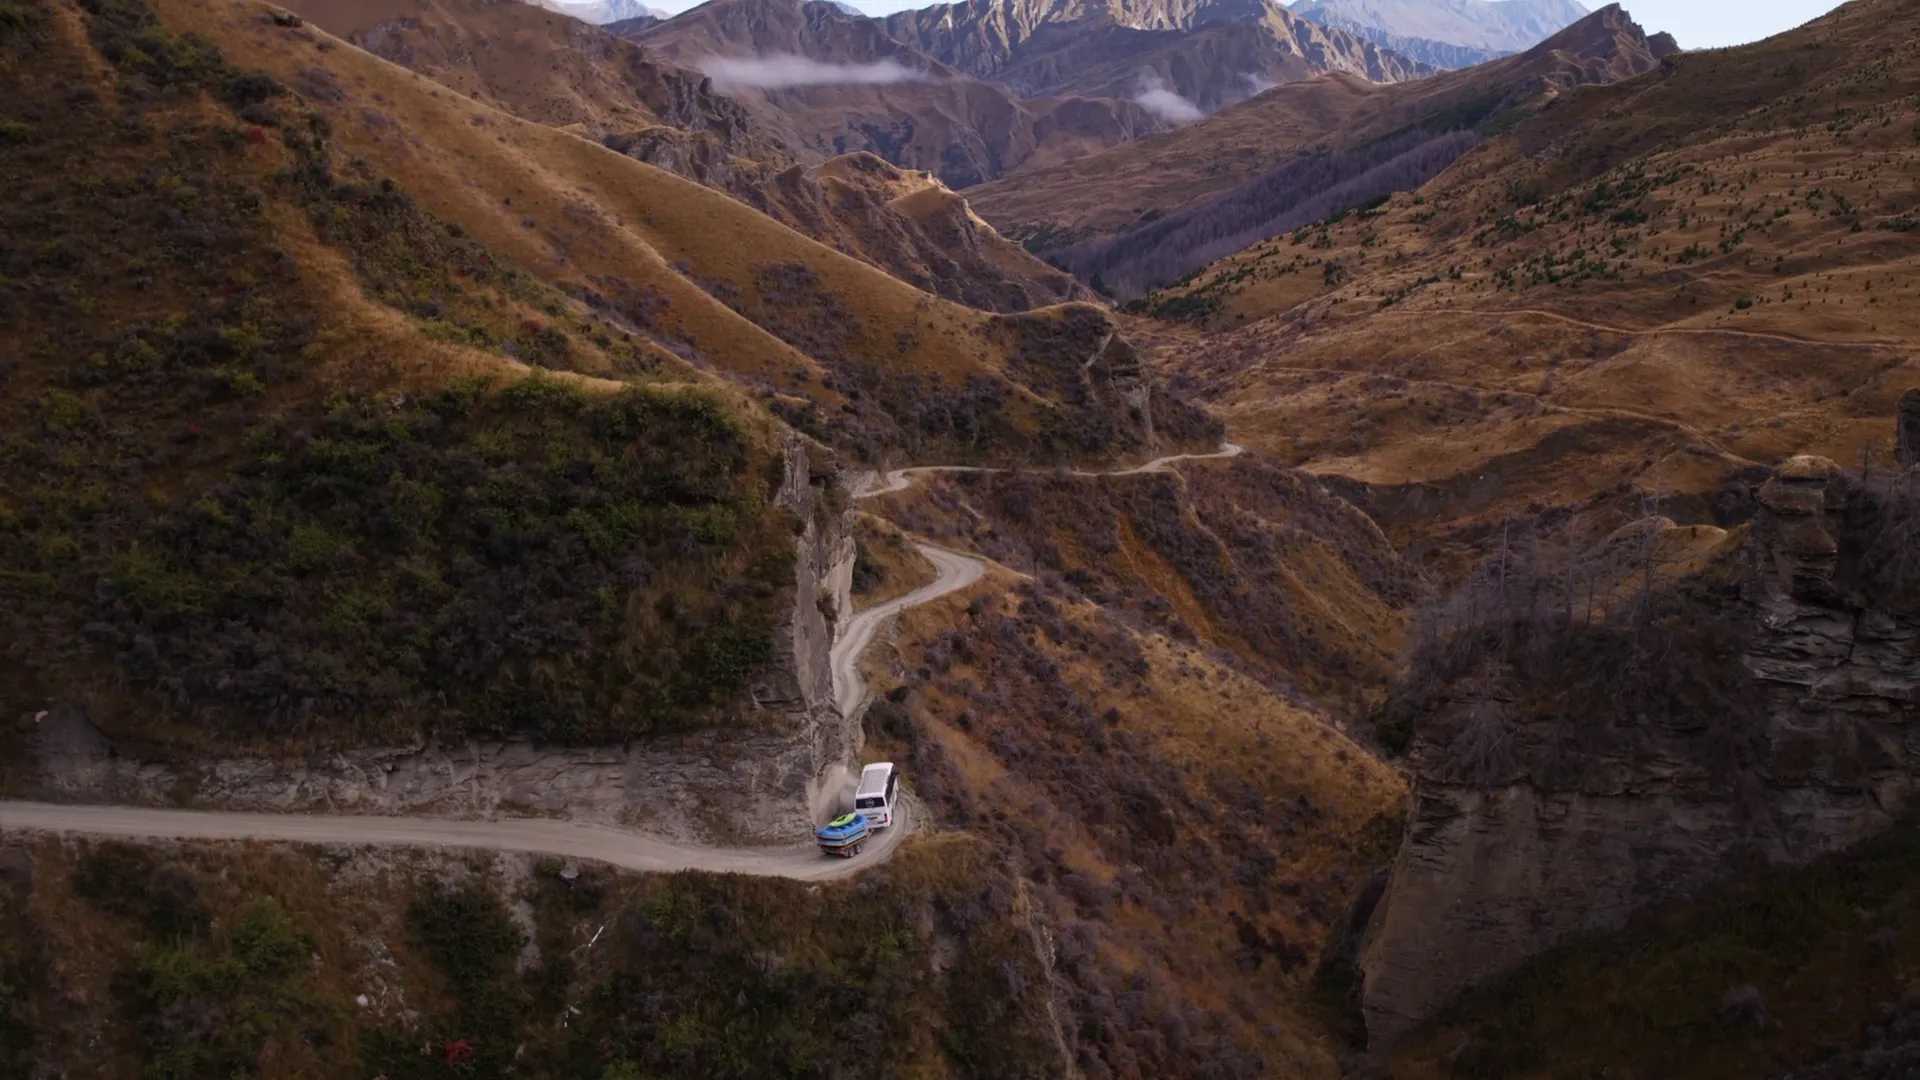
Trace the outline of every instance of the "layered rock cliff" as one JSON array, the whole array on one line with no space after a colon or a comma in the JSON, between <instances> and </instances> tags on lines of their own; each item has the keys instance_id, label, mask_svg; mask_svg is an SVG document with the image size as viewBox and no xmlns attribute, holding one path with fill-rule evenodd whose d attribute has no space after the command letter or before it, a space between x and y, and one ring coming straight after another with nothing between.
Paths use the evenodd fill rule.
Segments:
<instances>
[{"instance_id":1,"label":"layered rock cliff","mask_svg":"<svg viewBox=\"0 0 1920 1080\"><path fill-rule=\"evenodd\" d=\"M807 834L818 789L840 775L858 746L834 703L829 653L838 627L848 614L854 552L851 509L832 489L837 477L813 477L807 451L797 438L789 443L778 501L804 520L796 549L792 616L775 643L775 659L751 685L735 726L621 746L583 747L540 746L523 740L479 740L368 748L298 757L185 758L156 756L136 746L114 744L93 725L83 702L57 703L38 719L33 735L34 774L19 793L33 798L291 812L426 814L461 817L556 816L610 824L638 825L675 839L787 843Z\"/></svg>"},{"instance_id":2,"label":"layered rock cliff","mask_svg":"<svg viewBox=\"0 0 1920 1080\"><path fill-rule=\"evenodd\" d=\"M1792 865L1843 848L1890 825L1915 792L1920 763L1920 605L1913 604L1916 473L1860 478L1820 458L1793 458L1757 488L1758 514L1750 526L1720 538L1662 523L1644 536L1690 541L1703 567L1681 581L1643 587L1695 591L1692 600L1664 607L1646 632L1685 648L1622 678L1670 683L1676 707L1577 714L1541 706L1554 669L1595 668L1586 657L1478 664L1457 679L1419 724L1409 756L1415 777L1415 806L1400 854L1361 948L1362 1004L1370 1046L1388 1045L1465 990L1575 935L1618 926L1642 906L1695 893L1751 858ZM1649 700L1617 686L1608 700ZM1632 529L1613 539L1636 543Z\"/></svg>"}]
</instances>

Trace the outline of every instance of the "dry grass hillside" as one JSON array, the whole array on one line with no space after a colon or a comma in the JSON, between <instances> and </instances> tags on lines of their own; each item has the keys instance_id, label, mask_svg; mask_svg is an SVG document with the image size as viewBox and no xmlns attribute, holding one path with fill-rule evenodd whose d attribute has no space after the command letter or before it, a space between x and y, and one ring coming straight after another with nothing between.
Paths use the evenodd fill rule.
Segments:
<instances>
[{"instance_id":1,"label":"dry grass hillside","mask_svg":"<svg viewBox=\"0 0 1920 1080\"><path fill-rule=\"evenodd\" d=\"M534 122L572 129L591 139L658 126L701 130L739 156L758 157L780 152L779 145L754 133L739 106L701 86L702 76L650 57L634 44L580 20L531 3L442 0L426 3L385 0L299 0L287 6L324 30L374 54L421 73L464 96Z\"/></svg>"},{"instance_id":2,"label":"dry grass hillside","mask_svg":"<svg viewBox=\"0 0 1920 1080\"><path fill-rule=\"evenodd\" d=\"M844 183L875 173L829 162L812 171L796 168L793 152L736 101L715 92L699 73L660 62L631 41L536 5L520 3L301 3L292 8L324 30L466 96L527 120L565 130L724 192L839 252L857 257L924 291L980 309L1013 312L1079 297L1083 291L1069 278L998 237L955 196L941 214L909 213L892 204L907 173L886 166L892 176L875 183ZM940 187L928 177L920 186Z\"/></svg>"},{"instance_id":3,"label":"dry grass hillside","mask_svg":"<svg viewBox=\"0 0 1920 1080\"><path fill-rule=\"evenodd\" d=\"M904 595L932 582L936 576L936 569L913 545L912 539L901 529L884 518L870 514L860 514L855 526L856 558L852 573L852 600L857 608L867 608Z\"/></svg>"},{"instance_id":4,"label":"dry grass hillside","mask_svg":"<svg viewBox=\"0 0 1920 1080\"><path fill-rule=\"evenodd\" d=\"M1403 542L1439 530L1449 545L1471 547L1509 516L1548 513L1625 520L1656 508L1680 520L1736 522L1748 513L1730 482L1741 469L1806 451L1853 463L1880 446L1901 392L1920 384L1911 344L1920 334L1914 263L1920 258L1920 99L1920 9L1897 0L1861 0L1803 28L1749 47L1670 58L1659 73L1571 95L1465 158L1421 190L1357 209L1240 253L1147 300L1143 307L1204 327L1162 330L1156 351L1190 385L1203 385L1239 440L1329 477L1358 482L1355 495Z\"/></svg>"},{"instance_id":5,"label":"dry grass hillside","mask_svg":"<svg viewBox=\"0 0 1920 1080\"><path fill-rule=\"evenodd\" d=\"M1390 855L1404 810L1403 781L1311 708L1286 699L1216 651L1135 626L1124 612L1052 589L1044 580L996 567L984 587L907 613L892 657L880 657L874 685L884 693L867 712L868 754L905 762L921 797L946 822L988 839L1027 883L1034 908L1052 926L1057 993L1068 1017L1064 1040L1083 1076L1328 1077L1338 1076L1338 1051L1314 1002L1314 966L1350 902Z\"/></svg>"},{"instance_id":6,"label":"dry grass hillside","mask_svg":"<svg viewBox=\"0 0 1920 1080\"><path fill-rule=\"evenodd\" d=\"M1054 929L1061 999L1070 1016L1103 1015L1117 1001L1127 1025L1070 1024L1065 1037L1084 1076L1335 1077L1345 1053L1317 971L1342 940L1349 907L1389 861L1405 810L1405 781L1344 730L1383 695L1420 581L1368 520L1305 476L1250 456L1177 463L1164 472L1096 476L1057 471L919 474L913 487L869 500L854 581L872 604L927 579L900 532L990 559L983 584L905 613L892 646L868 657L875 700L864 716L867 758L901 761L937 819L993 841Z\"/></svg>"},{"instance_id":7,"label":"dry grass hillside","mask_svg":"<svg viewBox=\"0 0 1920 1080\"><path fill-rule=\"evenodd\" d=\"M1093 300L1093 294L1067 273L1057 270L997 233L973 212L965 199L928 172L898 168L870 152L840 155L803 172L791 168L737 197L831 246L862 258L921 290L985 311L1016 312L1076 300Z\"/></svg>"},{"instance_id":8,"label":"dry grass hillside","mask_svg":"<svg viewBox=\"0 0 1920 1080\"><path fill-rule=\"evenodd\" d=\"M1004 564L1034 574L1048 589L1091 602L1140 629L1217 650L1270 686L1332 698L1353 697L1386 684L1406 612L1420 584L1371 522L1305 476L1250 457L1230 461L1185 463L1165 472L1103 478L1041 472L946 475L889 499L888 515L917 534L973 549Z\"/></svg>"},{"instance_id":9,"label":"dry grass hillside","mask_svg":"<svg viewBox=\"0 0 1920 1080\"><path fill-rule=\"evenodd\" d=\"M307 26L275 26L265 5L227 0L177 0L159 8L168 27L195 33L292 87L310 86L306 97L328 121L334 143L416 193L424 209L461 226L497 253L572 295L634 336L754 390L796 426L865 456L889 452L932 457L1115 455L1143 449L1122 430L1134 422L1031 386L1011 371L1021 350L1078 349L1080 336L1057 329L1073 312L1006 322L928 295L855 258L840 254L720 194L553 128L524 121L468 99Z\"/></svg>"},{"instance_id":10,"label":"dry grass hillside","mask_svg":"<svg viewBox=\"0 0 1920 1080\"><path fill-rule=\"evenodd\" d=\"M0 33L7 139L0 170L13 196L0 213L1 534L6 648L1 711L14 718L57 700L82 700L118 736L181 744L310 744L410 738L423 731L523 733L561 741L624 738L726 718L744 681L766 661L792 584L792 515L773 506L781 440L771 419L666 353L610 330L465 228L429 213L390 178L352 159L286 84L232 65L203 40L175 34L144 6L96 0L84 8L56 2L12 6ZM260 15L259 36L283 30Z\"/></svg>"},{"instance_id":11,"label":"dry grass hillside","mask_svg":"<svg viewBox=\"0 0 1920 1080\"><path fill-rule=\"evenodd\" d=\"M1457 128L1501 129L1525 111L1583 84L1624 78L1650 69L1656 61L1643 34L1617 5L1611 5L1527 52L1466 70L1382 85L1342 71L1284 85L1175 131L1154 135L1087 158L1010 177L968 192L976 210L1008 235L1027 241L1037 250L1120 232L1202 203L1302 155L1347 152L1417 127L1439 133Z\"/></svg>"}]
</instances>

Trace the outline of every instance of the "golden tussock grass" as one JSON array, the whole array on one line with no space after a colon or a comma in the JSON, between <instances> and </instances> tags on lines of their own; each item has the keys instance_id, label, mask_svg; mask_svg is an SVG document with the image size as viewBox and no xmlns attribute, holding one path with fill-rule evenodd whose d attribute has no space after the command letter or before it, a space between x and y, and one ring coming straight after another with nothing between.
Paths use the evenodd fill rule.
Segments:
<instances>
[{"instance_id":1,"label":"golden tussock grass","mask_svg":"<svg viewBox=\"0 0 1920 1080\"><path fill-rule=\"evenodd\" d=\"M860 261L831 250L720 194L557 129L518 119L341 42L310 26L288 31L265 24L266 5L240 0L167 0L159 9L169 25L201 34L220 46L234 63L261 68L297 87L301 73L317 65L334 73L337 99L312 102L333 124L335 142L392 176L438 218L458 222L494 250L543 278L590 287L594 278L616 278L666 297L655 330L665 339L689 340L706 361L738 375L762 378L831 406L840 399L817 384L824 367L710 296L693 278L737 289L749 311L759 301L756 271L762 267L804 264L858 321L847 348L865 357L893 357L905 368L959 378L970 372L1001 370L1004 358L982 336L986 315L928 296Z\"/></svg>"},{"instance_id":2,"label":"golden tussock grass","mask_svg":"<svg viewBox=\"0 0 1920 1080\"><path fill-rule=\"evenodd\" d=\"M1358 885L1383 839L1382 824L1405 810L1405 781L1314 711L1288 701L1194 647L1125 628L1092 604L1060 603L1057 617L1100 640L1131 640L1148 672L1139 682L1116 682L1107 658L1037 630L1015 652L999 619L1044 626L1053 616L1029 616L1019 597L1024 577L995 567L981 588L914 609L902 618L895 664L907 674L917 738L938 746L946 775L934 797L936 806L988 819L1018 819L1041 880L1077 875L1121 896L1139 892L1142 862L1155 883L1162 855L1149 855L1133 823L1103 815L1079 816L1070 776L1099 772L1105 749L1064 733L1080 723L1022 696L1013 671L1041 663L1057 673L1050 677L1087 715L1105 716L1106 737L1157 763L1150 789L1171 805L1211 799L1213 824L1175 815L1175 847L1209 848L1228 817L1237 842L1265 852L1264 872L1237 885L1212 878L1154 901L1151 883L1141 899L1100 906L1111 947L1103 955L1121 971L1152 971L1222 1017L1258 999L1269 1035L1240 1034L1261 1045L1280 1075L1314 1075L1331 1064L1308 1016L1306 970L1288 961L1249 965L1240 919L1256 922L1269 938L1316 951L1335 909L1273 900L1304 884L1330 898ZM969 626L962 652L943 659L942 631ZM1000 689L1000 711L990 711L969 687ZM1297 829L1285 820L1309 805L1312 824Z\"/></svg>"}]
</instances>

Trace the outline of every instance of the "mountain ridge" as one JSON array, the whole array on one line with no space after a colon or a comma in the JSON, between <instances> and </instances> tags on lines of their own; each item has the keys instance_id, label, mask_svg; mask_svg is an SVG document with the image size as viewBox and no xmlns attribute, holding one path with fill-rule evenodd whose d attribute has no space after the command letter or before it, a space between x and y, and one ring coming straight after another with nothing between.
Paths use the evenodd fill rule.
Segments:
<instances>
[{"instance_id":1,"label":"mountain ridge","mask_svg":"<svg viewBox=\"0 0 1920 1080\"><path fill-rule=\"evenodd\" d=\"M648 26L630 37L645 49L680 64L704 68L717 84L808 164L853 151L870 151L901 167L932 172L951 188L962 189L1017 169L1071 159L1167 126L1134 101L1072 98L1024 100L995 83L974 79L888 35L880 21L848 16L825 0L715 0L668 22Z\"/></svg>"},{"instance_id":2,"label":"mountain ridge","mask_svg":"<svg viewBox=\"0 0 1920 1080\"><path fill-rule=\"evenodd\" d=\"M1424 124L1438 130L1474 127L1504 113L1509 119L1585 84L1611 82L1655 69L1665 51L1616 3L1595 12L1524 53L1472 68L1407 82L1379 85L1340 72L1278 87L1184 127L1119 146L1095 156L1006 178L969 193L975 209L1004 233L1040 250L1122 232L1132 225L1192 207L1304 154L1340 151Z\"/></svg>"},{"instance_id":3,"label":"mountain ridge","mask_svg":"<svg viewBox=\"0 0 1920 1080\"><path fill-rule=\"evenodd\" d=\"M1473 57L1468 64L1452 63L1448 67L1467 66L1533 47L1592 13L1578 0L1297 0L1288 10L1303 18L1365 34L1380 44L1413 55L1426 52L1444 56L1447 50L1469 50L1457 59ZM1434 62L1432 55L1418 58Z\"/></svg>"},{"instance_id":4,"label":"mountain ridge","mask_svg":"<svg viewBox=\"0 0 1920 1080\"><path fill-rule=\"evenodd\" d=\"M291 7L331 33L452 89L525 119L566 130L726 193L837 250L856 255L911 284L976 307L1004 312L1088 297L1070 278L1017 251L959 207L942 214L902 214L905 174L858 169L839 170L831 184L818 183L814 170L798 165L785 142L735 99L716 92L702 74L674 65L622 38L620 23L597 28L529 4L456 1L354 3L293 0Z\"/></svg>"},{"instance_id":5,"label":"mountain ridge","mask_svg":"<svg viewBox=\"0 0 1920 1080\"><path fill-rule=\"evenodd\" d=\"M1192 34L1247 35L1265 44L1249 51L1263 53L1258 66L1226 73L1229 78L1248 72L1275 83L1301 77L1307 64L1314 73L1332 70L1350 71L1380 82L1428 75L1432 70L1389 52L1345 30L1320 27L1294 15L1273 0L1106 0L1023 0L1017 4L989 0L966 1L893 14L884 20L889 33L941 61L977 77L1004 81L1026 95L1066 92L1084 85L1074 69L1089 62L1076 54L1094 53L1098 62L1118 64L1151 52L1179 52L1182 39ZM1173 91L1190 100L1207 96L1197 70L1204 61L1192 60L1180 65L1161 64L1158 73Z\"/></svg>"},{"instance_id":6,"label":"mountain ridge","mask_svg":"<svg viewBox=\"0 0 1920 1080\"><path fill-rule=\"evenodd\" d=\"M673 64L700 69L804 157L815 159L855 150L869 150L900 166L934 172L956 189L1068 160L1195 119L1272 86L1336 69L1381 82L1421 77L1435 72L1353 34L1302 20L1270 0L1217 0L1139 5L1030 0L1013 5L974 2L908 12L881 20L852 15L824 0L716 0L662 23L621 24L618 31Z\"/></svg>"},{"instance_id":7,"label":"mountain ridge","mask_svg":"<svg viewBox=\"0 0 1920 1080\"><path fill-rule=\"evenodd\" d=\"M664 9L653 7L635 0L586 0L582 2L570 2L566 0L527 0L547 9L591 24L600 25L646 19L662 21L672 17L672 13Z\"/></svg>"}]
</instances>

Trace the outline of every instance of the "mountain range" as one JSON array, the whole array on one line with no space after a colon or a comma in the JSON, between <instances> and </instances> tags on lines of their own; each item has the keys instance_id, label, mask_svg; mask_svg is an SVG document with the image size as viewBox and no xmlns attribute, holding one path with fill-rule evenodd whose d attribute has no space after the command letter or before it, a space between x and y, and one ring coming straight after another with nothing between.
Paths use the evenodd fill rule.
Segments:
<instances>
[{"instance_id":1,"label":"mountain range","mask_svg":"<svg viewBox=\"0 0 1920 1080\"><path fill-rule=\"evenodd\" d=\"M640 3L636 0L591 0L587 2L568 2L564 0L536 0L541 6L587 23L599 25L635 20L663 21L673 16L670 12Z\"/></svg>"},{"instance_id":2,"label":"mountain range","mask_svg":"<svg viewBox=\"0 0 1920 1080\"><path fill-rule=\"evenodd\" d=\"M1408 57L1443 68L1466 67L1530 48L1589 13L1577 0L1298 0L1289 10L1305 19L1358 32L1377 44Z\"/></svg>"},{"instance_id":3,"label":"mountain range","mask_svg":"<svg viewBox=\"0 0 1920 1080\"><path fill-rule=\"evenodd\" d=\"M824 0L715 0L664 21L649 16L612 23L607 28L674 66L701 71L803 160L864 149L899 166L931 172L957 190L1079 159L1150 134L1172 130L1277 87L1338 74L1376 85L1407 82L1535 45L1585 15L1572 0L1408 0L1393 6L1308 2L1289 9L1276 0L968 0L871 18Z\"/></svg>"},{"instance_id":4,"label":"mountain range","mask_svg":"<svg viewBox=\"0 0 1920 1080\"><path fill-rule=\"evenodd\" d=\"M1407 60L1353 32L1309 23L1268 0L1217 0L1189 5L971 2L870 19L821 0L716 0L667 21L617 24L612 28L668 62L704 72L804 157L869 150L900 166L930 171L957 189L1082 156L1184 123L1276 85L1339 70L1367 80L1394 81L1432 74L1433 67Z\"/></svg>"},{"instance_id":5,"label":"mountain range","mask_svg":"<svg viewBox=\"0 0 1920 1080\"><path fill-rule=\"evenodd\" d=\"M999 229L1042 250L1104 237L1190 209L1299 158L1341 153L1418 129L1438 135L1456 129L1496 130L1577 87L1626 79L1652 70L1673 51L1669 37L1648 34L1617 5L1608 5L1523 53L1467 69L1394 84L1376 84L1342 73L1284 85L1194 123L1087 158L1022 173L969 191L972 205Z\"/></svg>"}]
</instances>

